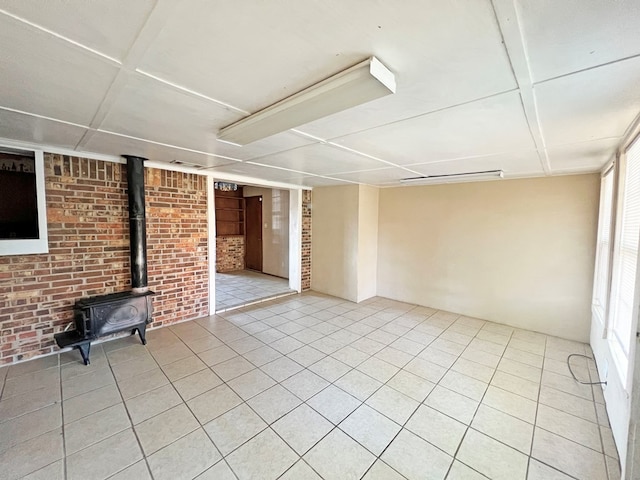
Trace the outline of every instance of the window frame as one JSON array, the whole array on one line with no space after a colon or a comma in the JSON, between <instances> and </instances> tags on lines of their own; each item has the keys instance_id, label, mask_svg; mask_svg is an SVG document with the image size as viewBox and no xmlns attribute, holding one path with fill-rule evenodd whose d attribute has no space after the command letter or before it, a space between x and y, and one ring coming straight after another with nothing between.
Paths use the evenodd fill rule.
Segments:
<instances>
[{"instance_id":1,"label":"window frame","mask_svg":"<svg viewBox=\"0 0 640 480\"><path fill-rule=\"evenodd\" d=\"M36 195L39 235L38 239L0 239L0 256L39 254L45 254L49 252L48 243L46 193L44 159L44 154L42 150L23 148L18 148L7 145L0 145L0 147L12 152L33 155L35 160L36 188Z\"/></svg>"}]
</instances>

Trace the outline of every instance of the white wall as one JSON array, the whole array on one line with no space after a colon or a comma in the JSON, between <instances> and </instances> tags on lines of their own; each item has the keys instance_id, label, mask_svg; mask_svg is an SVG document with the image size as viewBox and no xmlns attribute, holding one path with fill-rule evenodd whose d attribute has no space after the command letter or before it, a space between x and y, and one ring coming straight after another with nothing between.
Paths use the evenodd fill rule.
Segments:
<instances>
[{"instance_id":1,"label":"white wall","mask_svg":"<svg viewBox=\"0 0 640 480\"><path fill-rule=\"evenodd\" d=\"M358 261L358 219L359 185L354 185L344 186L314 188L312 196L312 279L311 286L313 290L346 299L354 302L358 301L357 265Z\"/></svg>"},{"instance_id":2,"label":"white wall","mask_svg":"<svg viewBox=\"0 0 640 480\"><path fill-rule=\"evenodd\" d=\"M357 293L357 301L359 302L377 295L378 245L379 188L361 185L359 188L358 205L358 265L357 280L358 284Z\"/></svg>"},{"instance_id":3,"label":"white wall","mask_svg":"<svg viewBox=\"0 0 640 480\"><path fill-rule=\"evenodd\" d=\"M269 274L285 278L289 278L289 190L284 190L247 186L242 189L245 197L262 195L263 199L262 204L262 234L263 256L263 272Z\"/></svg>"},{"instance_id":4,"label":"white wall","mask_svg":"<svg viewBox=\"0 0 640 480\"><path fill-rule=\"evenodd\" d=\"M378 274L378 295L385 297L432 307L584 342L589 341L590 309L595 252L599 183L598 175L570 176L415 187L382 188L379 201Z\"/></svg>"}]
</instances>

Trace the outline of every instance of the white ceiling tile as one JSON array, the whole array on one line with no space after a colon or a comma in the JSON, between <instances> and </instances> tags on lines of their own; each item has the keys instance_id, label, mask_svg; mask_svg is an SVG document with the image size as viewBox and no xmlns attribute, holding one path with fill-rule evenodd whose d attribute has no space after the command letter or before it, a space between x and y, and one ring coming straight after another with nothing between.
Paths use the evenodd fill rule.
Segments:
<instances>
[{"instance_id":1,"label":"white ceiling tile","mask_svg":"<svg viewBox=\"0 0 640 480\"><path fill-rule=\"evenodd\" d=\"M395 182L396 183L402 179L417 176L417 175L409 171L399 168L393 167L389 168L341 174L331 175L333 177L344 180L348 180L354 182L378 185Z\"/></svg>"},{"instance_id":2,"label":"white ceiling tile","mask_svg":"<svg viewBox=\"0 0 640 480\"><path fill-rule=\"evenodd\" d=\"M215 153L243 160L250 160L274 153L290 150L299 147L316 143L313 139L288 131L286 131L249 144L244 146L237 146L219 141L215 144L213 149Z\"/></svg>"},{"instance_id":3,"label":"white ceiling tile","mask_svg":"<svg viewBox=\"0 0 640 480\"><path fill-rule=\"evenodd\" d=\"M640 3L636 0L618 0L612 1L590 0L564 0L555 2L535 0L518 0L520 17L534 81L540 81L631 56L640 54L640 36L637 29L640 24Z\"/></svg>"},{"instance_id":4,"label":"white ceiling tile","mask_svg":"<svg viewBox=\"0 0 640 480\"><path fill-rule=\"evenodd\" d=\"M100 129L181 147L216 153L216 147L222 145L217 141L215 132L221 126L239 119L240 115L213 102L178 90L139 74L132 74L101 125Z\"/></svg>"},{"instance_id":5,"label":"white ceiling tile","mask_svg":"<svg viewBox=\"0 0 640 480\"><path fill-rule=\"evenodd\" d=\"M285 182L291 178L297 177L297 173L281 169L277 169L245 163L237 163L215 168L207 170L214 172L214 176L221 179L225 179L225 174L240 175L255 178L276 181Z\"/></svg>"},{"instance_id":6,"label":"white ceiling tile","mask_svg":"<svg viewBox=\"0 0 640 480\"><path fill-rule=\"evenodd\" d=\"M208 167L238 163L231 160L210 155L178 149L156 144L110 134L102 132L91 132L91 136L82 149L85 151L119 156L124 154L140 156L154 161L169 162L176 160L185 163Z\"/></svg>"},{"instance_id":7,"label":"white ceiling tile","mask_svg":"<svg viewBox=\"0 0 640 480\"><path fill-rule=\"evenodd\" d=\"M522 108L518 92L511 92L449 109L384 126L338 139L334 142L400 165L423 163L467 156L535 149Z\"/></svg>"},{"instance_id":8,"label":"white ceiling tile","mask_svg":"<svg viewBox=\"0 0 640 480\"><path fill-rule=\"evenodd\" d=\"M611 159L620 143L621 139L604 139L568 145L559 146L548 149L548 154L551 167L553 173L564 173L572 171L598 171Z\"/></svg>"},{"instance_id":9,"label":"white ceiling tile","mask_svg":"<svg viewBox=\"0 0 640 480\"><path fill-rule=\"evenodd\" d=\"M11 108L85 125L89 124L117 72L117 67L107 61L69 43L30 27L0 13L0 105Z\"/></svg>"},{"instance_id":10,"label":"white ceiling tile","mask_svg":"<svg viewBox=\"0 0 640 480\"><path fill-rule=\"evenodd\" d=\"M284 152L266 156L254 160L263 164L316 174L323 175L387 167L385 163L326 144L313 144Z\"/></svg>"},{"instance_id":11,"label":"white ceiling tile","mask_svg":"<svg viewBox=\"0 0 640 480\"><path fill-rule=\"evenodd\" d=\"M640 90L638 86L640 79L640 57L546 82L535 87L539 115L547 146L586 141L602 138L619 137L623 134L640 110Z\"/></svg>"},{"instance_id":12,"label":"white ceiling tile","mask_svg":"<svg viewBox=\"0 0 640 480\"><path fill-rule=\"evenodd\" d=\"M416 165L412 165L405 167L415 171L425 176L434 175L443 175L494 170L503 170L505 177L511 177L525 174L529 175L533 174L544 175L544 171L537 151L528 151L524 152L518 152L496 155L458 159L453 160Z\"/></svg>"},{"instance_id":13,"label":"white ceiling tile","mask_svg":"<svg viewBox=\"0 0 640 480\"><path fill-rule=\"evenodd\" d=\"M44 145L55 145L59 147L73 149L80 140L86 131L86 129L80 127L15 112L0 109L0 137L32 143Z\"/></svg>"},{"instance_id":14,"label":"white ceiling tile","mask_svg":"<svg viewBox=\"0 0 640 480\"><path fill-rule=\"evenodd\" d=\"M333 178L329 178L317 176L308 176L300 179L294 179L288 180L294 183L299 183L302 185L310 187L332 186L352 184L354 182L343 181Z\"/></svg>"},{"instance_id":15,"label":"white ceiling tile","mask_svg":"<svg viewBox=\"0 0 640 480\"><path fill-rule=\"evenodd\" d=\"M19 0L0 0L0 9L33 23L118 60L122 60L155 4L155 0L120 0L98 1L76 0Z\"/></svg>"},{"instance_id":16,"label":"white ceiling tile","mask_svg":"<svg viewBox=\"0 0 640 480\"><path fill-rule=\"evenodd\" d=\"M358 119L337 117L353 131L363 119L369 126L514 88L515 84L489 2L443 2L435 0L405 0L400 8L392 2L371 2L367 0L308 2L289 0L274 2L211 2L207 0L192 0L184 3L160 34L143 59L141 69L245 110L254 112L344 69L374 54L398 76L398 106L391 101L380 102L381 109L361 110ZM341 126L337 131L325 122L308 128L326 136L345 134Z\"/></svg>"}]
</instances>

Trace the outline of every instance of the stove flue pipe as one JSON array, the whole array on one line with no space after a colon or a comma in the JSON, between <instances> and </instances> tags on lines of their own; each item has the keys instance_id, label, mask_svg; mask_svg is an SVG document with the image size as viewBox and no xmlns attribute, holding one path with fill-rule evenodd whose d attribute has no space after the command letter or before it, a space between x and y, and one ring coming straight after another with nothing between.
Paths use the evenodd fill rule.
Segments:
<instances>
[{"instance_id":1,"label":"stove flue pipe","mask_svg":"<svg viewBox=\"0 0 640 480\"><path fill-rule=\"evenodd\" d=\"M146 228L145 197L144 167L143 163L147 158L130 155L122 155L127 161L127 171L128 193L130 228L130 247L132 291L135 293L144 293L148 291L147 263Z\"/></svg>"}]
</instances>

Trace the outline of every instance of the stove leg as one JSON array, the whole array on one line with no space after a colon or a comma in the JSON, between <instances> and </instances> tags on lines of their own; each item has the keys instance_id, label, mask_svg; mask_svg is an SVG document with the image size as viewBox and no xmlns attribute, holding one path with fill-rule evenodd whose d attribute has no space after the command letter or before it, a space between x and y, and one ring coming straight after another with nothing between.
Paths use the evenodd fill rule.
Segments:
<instances>
[{"instance_id":1,"label":"stove leg","mask_svg":"<svg viewBox=\"0 0 640 480\"><path fill-rule=\"evenodd\" d=\"M90 342L89 342L77 345L78 350L79 349L84 362L84 365L89 365L90 363L89 357L90 353L90 349L91 345Z\"/></svg>"},{"instance_id":2,"label":"stove leg","mask_svg":"<svg viewBox=\"0 0 640 480\"><path fill-rule=\"evenodd\" d=\"M141 340L142 345L146 345L146 324L144 324L141 326L135 328L134 331L137 330Z\"/></svg>"}]
</instances>

